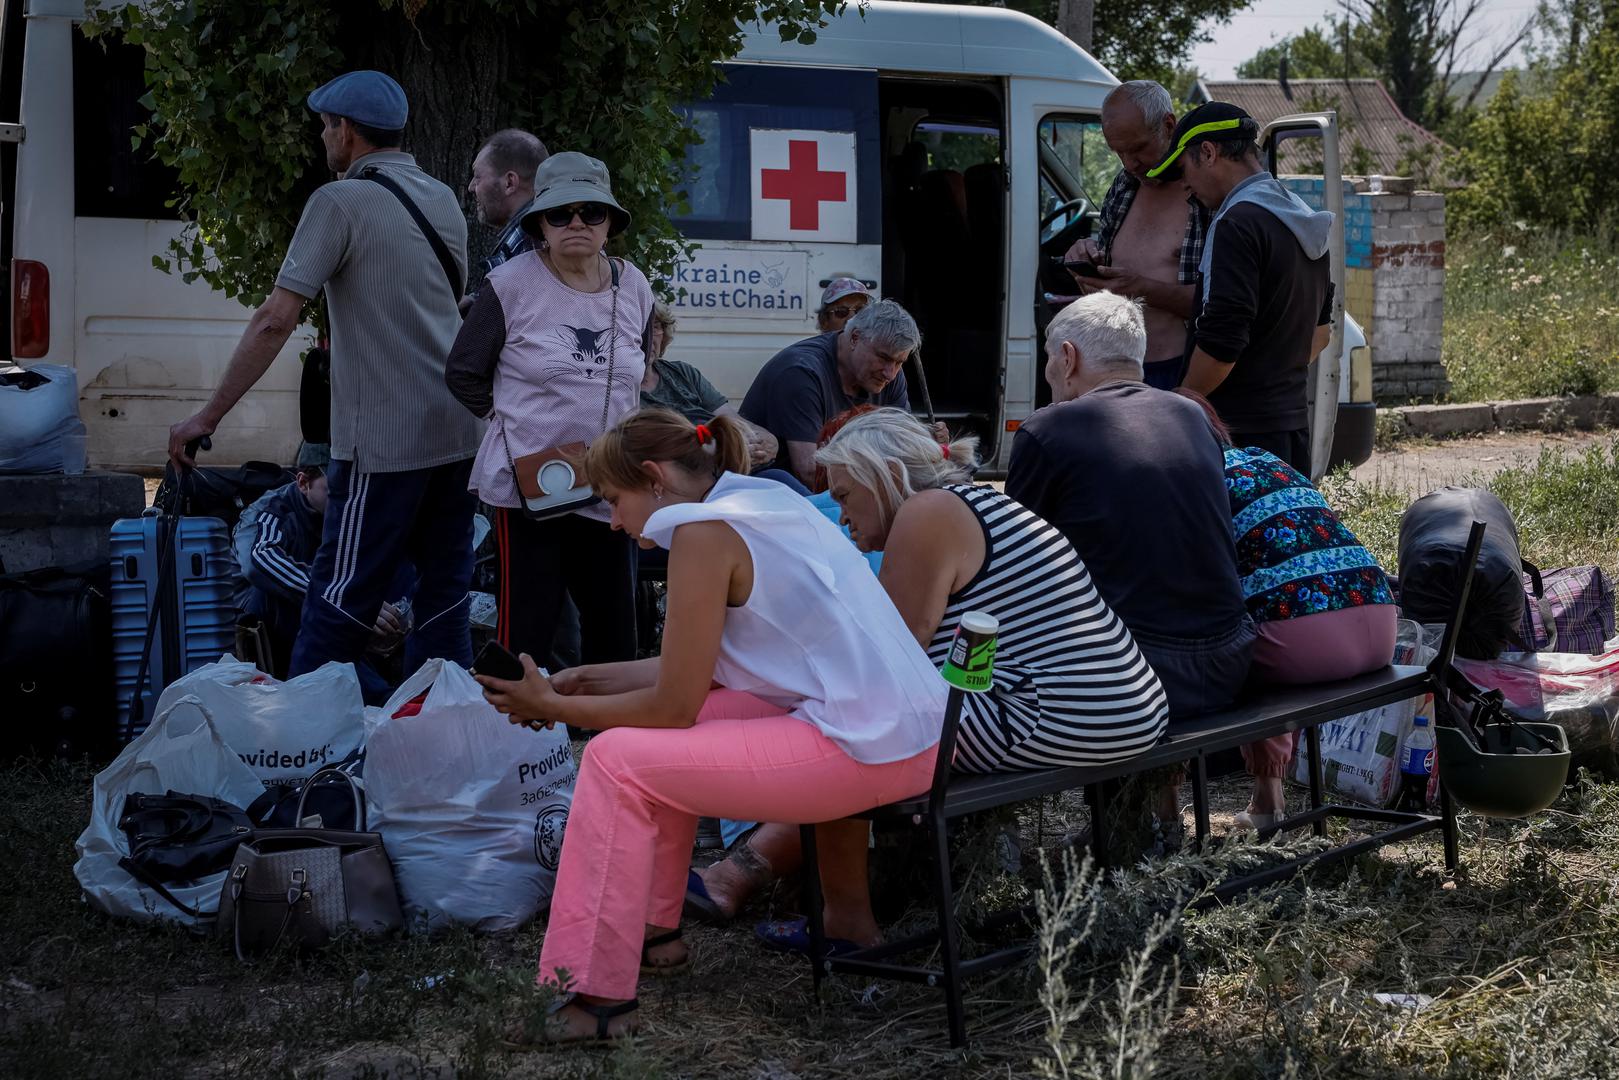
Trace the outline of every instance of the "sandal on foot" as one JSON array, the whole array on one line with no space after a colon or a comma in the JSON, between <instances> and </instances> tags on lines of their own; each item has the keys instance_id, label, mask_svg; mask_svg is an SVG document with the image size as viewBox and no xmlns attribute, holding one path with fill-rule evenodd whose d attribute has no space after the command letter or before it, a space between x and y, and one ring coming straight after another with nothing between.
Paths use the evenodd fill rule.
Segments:
<instances>
[{"instance_id":1,"label":"sandal on foot","mask_svg":"<svg viewBox=\"0 0 1619 1080\"><path fill-rule=\"evenodd\" d=\"M1262 832L1279 826L1286 818L1285 811L1273 813L1264 813L1247 810L1235 814L1233 818L1233 827L1235 831L1251 831Z\"/></svg>"},{"instance_id":2,"label":"sandal on foot","mask_svg":"<svg viewBox=\"0 0 1619 1080\"><path fill-rule=\"evenodd\" d=\"M584 1044L598 1044L629 1035L627 1031L614 1036L609 1030L610 1020L638 1010L638 999L631 999L614 1005L592 1004L581 1001L577 993L569 992L560 995L548 1005L537 1032L530 1031L527 1024L518 1021L508 1027L501 1042L510 1050L526 1050L545 1045ZM555 1019L561 1011L571 1005L596 1019L595 1033L573 1034L563 1032Z\"/></svg>"},{"instance_id":3,"label":"sandal on foot","mask_svg":"<svg viewBox=\"0 0 1619 1080\"><path fill-rule=\"evenodd\" d=\"M689 951L681 960L667 964L654 963L649 959L648 950L657 946L681 940L683 935L679 927L669 931L644 940L641 952L640 973L644 975L659 976L671 976L685 972L690 966L690 956Z\"/></svg>"},{"instance_id":4,"label":"sandal on foot","mask_svg":"<svg viewBox=\"0 0 1619 1080\"><path fill-rule=\"evenodd\" d=\"M791 919L767 921L755 925L755 935L766 948L781 952L794 953L808 957L811 953L811 940L806 916ZM847 939L826 938L824 942L825 956L832 957L843 955L864 948L859 943Z\"/></svg>"},{"instance_id":5,"label":"sandal on foot","mask_svg":"<svg viewBox=\"0 0 1619 1080\"><path fill-rule=\"evenodd\" d=\"M686 916L709 925L720 926L728 924L731 920L732 916L726 914L708 892L705 881L696 870L690 870L688 876L688 882L685 895L683 912Z\"/></svg>"}]
</instances>

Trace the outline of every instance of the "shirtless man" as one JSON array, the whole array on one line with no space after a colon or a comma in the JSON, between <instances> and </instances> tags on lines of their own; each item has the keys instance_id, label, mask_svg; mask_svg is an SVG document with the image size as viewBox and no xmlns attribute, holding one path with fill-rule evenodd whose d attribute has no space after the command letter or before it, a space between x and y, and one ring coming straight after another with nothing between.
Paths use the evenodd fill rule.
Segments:
<instances>
[{"instance_id":1,"label":"shirtless man","mask_svg":"<svg viewBox=\"0 0 1619 1080\"><path fill-rule=\"evenodd\" d=\"M1104 101L1101 118L1103 137L1122 164L1101 206L1097 238L1077 241L1065 258L1095 263L1100 277L1075 276L1082 293L1103 290L1142 300L1146 306L1147 347L1144 380L1159 389L1174 389L1184 379L1188 321L1193 316L1195 284L1210 212L1189 197L1180 183L1161 183L1145 175L1170 151L1176 118L1168 91L1153 81L1122 82Z\"/></svg>"}]
</instances>

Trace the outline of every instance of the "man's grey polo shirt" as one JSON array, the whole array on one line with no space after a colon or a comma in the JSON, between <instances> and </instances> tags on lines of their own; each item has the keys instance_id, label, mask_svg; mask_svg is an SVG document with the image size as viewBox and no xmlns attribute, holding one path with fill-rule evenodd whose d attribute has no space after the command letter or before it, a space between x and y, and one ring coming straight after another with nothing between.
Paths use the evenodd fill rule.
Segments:
<instances>
[{"instance_id":1,"label":"man's grey polo shirt","mask_svg":"<svg viewBox=\"0 0 1619 1080\"><path fill-rule=\"evenodd\" d=\"M444 378L446 358L461 324L458 301L431 246L400 201L382 185L357 176L367 165L377 165L399 184L443 238L465 279L467 230L460 204L452 190L420 169L410 154L382 150L354 160L344 178L318 188L306 205L276 282L279 286L311 299L325 288L332 334L331 455L365 472L401 472L475 457L483 432L483 422L466 411L449 393Z\"/></svg>"}]
</instances>

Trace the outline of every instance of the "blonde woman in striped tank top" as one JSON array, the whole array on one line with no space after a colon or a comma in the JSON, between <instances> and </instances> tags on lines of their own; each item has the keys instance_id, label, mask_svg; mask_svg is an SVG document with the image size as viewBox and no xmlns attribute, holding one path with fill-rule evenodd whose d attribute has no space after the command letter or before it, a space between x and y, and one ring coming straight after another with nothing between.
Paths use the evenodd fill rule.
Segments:
<instances>
[{"instance_id":1,"label":"blonde woman in striped tank top","mask_svg":"<svg viewBox=\"0 0 1619 1080\"><path fill-rule=\"evenodd\" d=\"M976 438L940 445L920 422L903 410L886 408L853 419L816 455L854 541L862 550L885 553L879 579L911 631L937 665L942 664L960 617L968 610L985 611L999 620L994 687L989 693L969 695L961 717L955 768L983 772L1100 764L1140 754L1160 739L1168 719L1165 692L1122 622L1099 596L1081 559L1063 534L1000 491L970 483L976 463ZM847 842L822 843L827 933L852 945L872 944L880 937L865 890L865 822L846 822ZM719 913L734 912L742 897L772 872L785 872L797 860L797 830L765 825L747 848L703 875L704 893ZM802 919L761 925L757 932L766 945L793 950L804 941Z\"/></svg>"}]
</instances>

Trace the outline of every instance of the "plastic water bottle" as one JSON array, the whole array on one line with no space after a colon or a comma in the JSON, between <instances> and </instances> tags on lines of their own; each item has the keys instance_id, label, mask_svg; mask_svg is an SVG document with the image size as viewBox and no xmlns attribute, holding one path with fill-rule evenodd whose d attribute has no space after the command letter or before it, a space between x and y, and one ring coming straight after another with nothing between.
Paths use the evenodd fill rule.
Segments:
<instances>
[{"instance_id":1,"label":"plastic water bottle","mask_svg":"<svg viewBox=\"0 0 1619 1080\"><path fill-rule=\"evenodd\" d=\"M1419 714L1415 717L1413 730L1402 745L1400 759L1401 785L1396 809L1425 813L1427 807L1427 790L1435 759L1435 743L1427 716Z\"/></svg>"}]
</instances>

